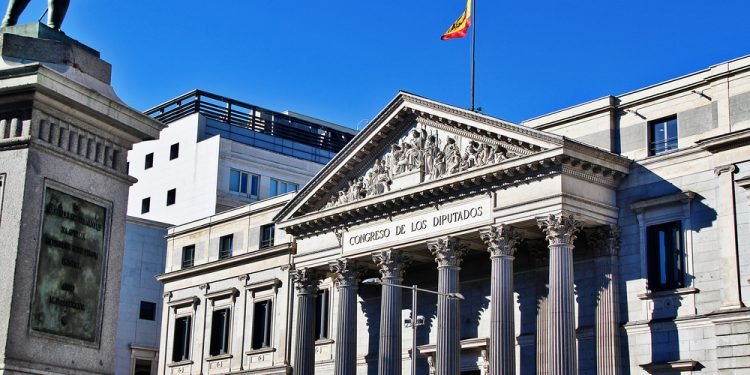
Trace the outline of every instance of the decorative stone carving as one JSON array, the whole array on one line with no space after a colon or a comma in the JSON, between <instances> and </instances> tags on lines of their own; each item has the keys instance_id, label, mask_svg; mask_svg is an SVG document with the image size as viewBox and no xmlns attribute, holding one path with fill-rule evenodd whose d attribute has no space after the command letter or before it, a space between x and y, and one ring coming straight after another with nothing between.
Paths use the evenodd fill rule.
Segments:
<instances>
[{"instance_id":1,"label":"decorative stone carving","mask_svg":"<svg viewBox=\"0 0 750 375\"><path fill-rule=\"evenodd\" d=\"M574 215L562 212L562 213L555 215L551 214L545 218L538 218L537 223L539 227L545 234L546 238L550 245L555 245L562 244L573 245L577 237L576 233L581 230L583 223L575 219Z\"/></svg>"},{"instance_id":2,"label":"decorative stone carving","mask_svg":"<svg viewBox=\"0 0 750 375\"><path fill-rule=\"evenodd\" d=\"M514 256L518 244L520 243L521 239L520 235L510 226L501 224L502 225L495 225L485 229L480 229L480 236L487 246L491 256Z\"/></svg>"},{"instance_id":3,"label":"decorative stone carving","mask_svg":"<svg viewBox=\"0 0 750 375\"><path fill-rule=\"evenodd\" d=\"M403 278L403 274L406 267L410 263L410 259L408 257L404 256L402 252L390 249L387 250L379 251L372 254L373 260L378 266L381 274L383 278Z\"/></svg>"},{"instance_id":4,"label":"decorative stone carving","mask_svg":"<svg viewBox=\"0 0 750 375\"><path fill-rule=\"evenodd\" d=\"M501 144L490 144L468 139L463 154L459 148L459 143L454 135L441 137L437 130L432 131L425 128L414 128L406 135L390 146L390 151L374 161L372 167L363 173L360 177L350 180L347 187L338 192L333 194L324 208L334 207L361 199L381 194L391 190L393 179L401 175L413 172L420 172L420 181L431 181L470 169L500 162L518 155L509 152ZM445 145L441 147L441 139L444 139Z\"/></svg>"},{"instance_id":5,"label":"decorative stone carving","mask_svg":"<svg viewBox=\"0 0 750 375\"><path fill-rule=\"evenodd\" d=\"M616 256L619 251L619 241L620 233L618 225L605 225L594 229L588 236L588 241L594 252L595 256Z\"/></svg>"},{"instance_id":6,"label":"decorative stone carving","mask_svg":"<svg viewBox=\"0 0 750 375\"><path fill-rule=\"evenodd\" d=\"M300 294L313 294L316 292L319 279L318 273L314 270L307 268L301 268L292 271L291 274L292 278L295 283L295 287L299 295Z\"/></svg>"},{"instance_id":7,"label":"decorative stone carving","mask_svg":"<svg viewBox=\"0 0 750 375\"><path fill-rule=\"evenodd\" d=\"M427 242L428 249L435 257L439 267L459 267L466 249L467 248L454 237L447 236L445 237Z\"/></svg>"},{"instance_id":8,"label":"decorative stone carving","mask_svg":"<svg viewBox=\"0 0 750 375\"><path fill-rule=\"evenodd\" d=\"M362 268L357 262L346 258L339 259L329 262L329 268L335 275L336 284L340 287L348 287L352 286L354 287L358 286L359 280L362 272Z\"/></svg>"}]
</instances>

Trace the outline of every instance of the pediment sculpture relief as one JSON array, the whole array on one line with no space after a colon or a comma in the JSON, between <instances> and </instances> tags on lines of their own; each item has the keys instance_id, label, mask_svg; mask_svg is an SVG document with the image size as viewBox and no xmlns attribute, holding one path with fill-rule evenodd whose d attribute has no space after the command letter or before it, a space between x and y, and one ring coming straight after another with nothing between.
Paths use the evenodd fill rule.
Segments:
<instances>
[{"instance_id":1,"label":"pediment sculpture relief","mask_svg":"<svg viewBox=\"0 0 750 375\"><path fill-rule=\"evenodd\" d=\"M334 207L401 188L396 182L403 179L410 186L423 182L435 180L475 168L497 163L518 156L499 144L490 144L425 127L421 128L414 127L404 136L390 146L389 151L374 160L371 167L359 177L350 180L345 188L333 194L324 208Z\"/></svg>"}]
</instances>

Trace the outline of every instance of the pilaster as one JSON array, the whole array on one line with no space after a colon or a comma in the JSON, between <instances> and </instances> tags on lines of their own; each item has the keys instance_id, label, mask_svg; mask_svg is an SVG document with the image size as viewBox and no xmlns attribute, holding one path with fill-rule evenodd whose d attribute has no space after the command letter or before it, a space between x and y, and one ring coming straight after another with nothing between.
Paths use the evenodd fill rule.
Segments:
<instances>
[{"instance_id":1,"label":"pilaster","mask_svg":"<svg viewBox=\"0 0 750 375\"><path fill-rule=\"evenodd\" d=\"M294 353L293 374L298 375L312 375L314 372L315 350L314 341L315 319L315 295L317 290L318 274L313 270L306 268L301 268L291 272L292 278L294 282L298 301L297 305L296 336L294 346Z\"/></svg>"},{"instance_id":2,"label":"pilaster","mask_svg":"<svg viewBox=\"0 0 750 375\"><path fill-rule=\"evenodd\" d=\"M436 370L438 374L458 374L460 366L460 300L447 296L447 294L459 292L459 277L460 265L465 249L455 237L444 237L427 243L429 251L435 256L438 270L438 292L442 294L438 296L438 308L437 315L438 327L436 359Z\"/></svg>"},{"instance_id":3,"label":"pilaster","mask_svg":"<svg viewBox=\"0 0 750 375\"><path fill-rule=\"evenodd\" d=\"M596 255L595 261L597 276L599 280L597 302L595 310L595 322L596 356L597 374L606 375L617 375L621 374L620 357L619 308L618 276L619 229L616 225L597 227L589 237L589 242L592 246Z\"/></svg>"},{"instance_id":4,"label":"pilaster","mask_svg":"<svg viewBox=\"0 0 750 375\"><path fill-rule=\"evenodd\" d=\"M333 261L329 263L330 270L334 273L335 277L339 300L338 307L338 325L336 333L335 352L335 364L334 373L338 375L356 374L357 333L357 293L358 285L361 273L361 269L357 263L349 259L344 258Z\"/></svg>"},{"instance_id":5,"label":"pilaster","mask_svg":"<svg viewBox=\"0 0 750 375\"><path fill-rule=\"evenodd\" d=\"M514 297L513 263L517 245L520 241L520 238L513 228L507 225L498 225L480 230L480 236L488 248L492 265L491 280L491 320L489 366L489 374L495 375L500 374L507 375L516 374L515 351L515 336L514 309L515 304Z\"/></svg>"},{"instance_id":6,"label":"pilaster","mask_svg":"<svg viewBox=\"0 0 750 375\"><path fill-rule=\"evenodd\" d=\"M558 375L574 375L578 373L577 358L577 349L575 327L575 301L574 290L573 257L572 253L577 232L582 228L582 223L575 219L573 215L563 212L559 214L537 219L538 226L545 233L550 253L549 277L548 316L548 373Z\"/></svg>"},{"instance_id":7,"label":"pilaster","mask_svg":"<svg viewBox=\"0 0 750 375\"><path fill-rule=\"evenodd\" d=\"M380 333L379 342L378 369L378 375L400 375L402 366L402 326L401 322L402 294L401 288L391 285L402 285L404 270L408 263L408 259L399 251L389 249L373 253L373 260L378 265L381 275L382 285Z\"/></svg>"}]
</instances>

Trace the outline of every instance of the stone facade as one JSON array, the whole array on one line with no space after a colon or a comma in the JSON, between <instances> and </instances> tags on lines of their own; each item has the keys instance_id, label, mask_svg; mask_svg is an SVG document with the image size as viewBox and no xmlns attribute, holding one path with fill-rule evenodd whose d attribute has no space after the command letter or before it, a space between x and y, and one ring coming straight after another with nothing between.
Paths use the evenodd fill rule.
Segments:
<instances>
[{"instance_id":1,"label":"stone facade","mask_svg":"<svg viewBox=\"0 0 750 375\"><path fill-rule=\"evenodd\" d=\"M288 267L295 270L284 293L291 305L285 308L285 343L287 370L297 374L400 374L409 371L414 360L417 374L604 374L693 373L737 374L747 372L750 241L744 235L750 223L750 122L750 58L741 58L674 80L615 97L607 97L530 120L518 125L401 92L358 136L275 215L276 226L288 234L294 250L287 253ZM181 301L203 301L191 282L182 283ZM247 368L252 361L246 356L235 372L266 373L274 366ZM224 268L195 276L203 282L226 279ZM414 284L420 288L414 306L410 290ZM407 334L404 323L416 324L414 336ZM195 241L206 236L186 228ZM181 272L168 265L166 277ZM248 269L261 271L266 266L253 264ZM501 157L480 157L482 150ZM204 220L206 227L213 227L214 217ZM356 278L345 265L357 266ZM354 288L353 279L367 280ZM246 335L247 326L233 335ZM258 222L244 228L254 232ZM202 371L193 364L190 373Z\"/></svg>"}]
</instances>

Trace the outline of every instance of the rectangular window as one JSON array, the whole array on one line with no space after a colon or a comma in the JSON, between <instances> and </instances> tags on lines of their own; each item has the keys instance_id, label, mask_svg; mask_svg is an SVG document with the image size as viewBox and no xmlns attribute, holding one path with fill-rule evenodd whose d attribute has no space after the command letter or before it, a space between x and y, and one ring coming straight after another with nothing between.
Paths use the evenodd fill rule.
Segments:
<instances>
[{"instance_id":1,"label":"rectangular window","mask_svg":"<svg viewBox=\"0 0 750 375\"><path fill-rule=\"evenodd\" d=\"M673 116L668 118L657 120L649 123L649 155L656 155L673 150L678 149L678 130L677 117Z\"/></svg>"},{"instance_id":2,"label":"rectangular window","mask_svg":"<svg viewBox=\"0 0 750 375\"><path fill-rule=\"evenodd\" d=\"M258 349L270 347L272 316L272 300L265 300L254 303L254 310L252 340L252 349Z\"/></svg>"},{"instance_id":3,"label":"rectangular window","mask_svg":"<svg viewBox=\"0 0 750 375\"><path fill-rule=\"evenodd\" d=\"M174 205L176 201L176 188L174 189L170 189L167 193L167 197L166 204L167 206Z\"/></svg>"},{"instance_id":4,"label":"rectangular window","mask_svg":"<svg viewBox=\"0 0 750 375\"><path fill-rule=\"evenodd\" d=\"M260 241L260 248L266 248L274 246L275 224L267 224L260 227L261 234Z\"/></svg>"},{"instance_id":5,"label":"rectangular window","mask_svg":"<svg viewBox=\"0 0 750 375\"><path fill-rule=\"evenodd\" d=\"M191 327L191 316L176 318L175 322L174 337L172 359L173 362L185 361L189 359L190 351Z\"/></svg>"},{"instance_id":6,"label":"rectangular window","mask_svg":"<svg viewBox=\"0 0 750 375\"><path fill-rule=\"evenodd\" d=\"M179 157L179 143L175 143L170 146L170 161Z\"/></svg>"},{"instance_id":7,"label":"rectangular window","mask_svg":"<svg viewBox=\"0 0 750 375\"><path fill-rule=\"evenodd\" d=\"M654 291L667 290L684 287L684 261L682 237L681 223L679 221L671 222L647 227L647 242L649 289Z\"/></svg>"},{"instance_id":8,"label":"rectangular window","mask_svg":"<svg viewBox=\"0 0 750 375\"><path fill-rule=\"evenodd\" d=\"M150 210L150 197L142 199L141 209L141 213L144 214L149 212Z\"/></svg>"},{"instance_id":9,"label":"rectangular window","mask_svg":"<svg viewBox=\"0 0 750 375\"><path fill-rule=\"evenodd\" d=\"M151 375L152 363L152 361L143 359L136 359L135 361L133 374L136 375Z\"/></svg>"},{"instance_id":10,"label":"rectangular window","mask_svg":"<svg viewBox=\"0 0 750 375\"><path fill-rule=\"evenodd\" d=\"M233 235L228 235L220 237L219 259L225 259L231 257L233 250Z\"/></svg>"},{"instance_id":11,"label":"rectangular window","mask_svg":"<svg viewBox=\"0 0 750 375\"><path fill-rule=\"evenodd\" d=\"M194 245L191 245L183 247L182 252L182 268L188 268L194 266L195 247Z\"/></svg>"},{"instance_id":12,"label":"rectangular window","mask_svg":"<svg viewBox=\"0 0 750 375\"><path fill-rule=\"evenodd\" d=\"M230 311L227 307L226 309L216 310L213 312L212 319L210 349L209 354L212 356L227 354L229 350L228 346L229 342L230 324Z\"/></svg>"},{"instance_id":13,"label":"rectangular window","mask_svg":"<svg viewBox=\"0 0 750 375\"><path fill-rule=\"evenodd\" d=\"M259 176L233 169L230 169L230 177L229 190L238 193L245 194L251 197L257 197L259 188Z\"/></svg>"},{"instance_id":14,"label":"rectangular window","mask_svg":"<svg viewBox=\"0 0 750 375\"><path fill-rule=\"evenodd\" d=\"M153 167L153 162L154 154L152 153L150 153L145 156L145 158L144 169L148 169Z\"/></svg>"},{"instance_id":15,"label":"rectangular window","mask_svg":"<svg viewBox=\"0 0 750 375\"><path fill-rule=\"evenodd\" d=\"M156 316L156 304L152 302L142 301L140 303L139 319L144 320L149 320L154 321Z\"/></svg>"},{"instance_id":16,"label":"rectangular window","mask_svg":"<svg viewBox=\"0 0 750 375\"><path fill-rule=\"evenodd\" d=\"M298 184L282 181L281 180L271 179L270 184L270 193L269 191L270 196L274 196L297 191L299 187Z\"/></svg>"},{"instance_id":17,"label":"rectangular window","mask_svg":"<svg viewBox=\"0 0 750 375\"><path fill-rule=\"evenodd\" d=\"M329 308L330 306L329 289L322 289L317 292L316 305L316 317L315 336L316 340L325 339L329 338L329 329L328 325L329 319Z\"/></svg>"}]
</instances>

